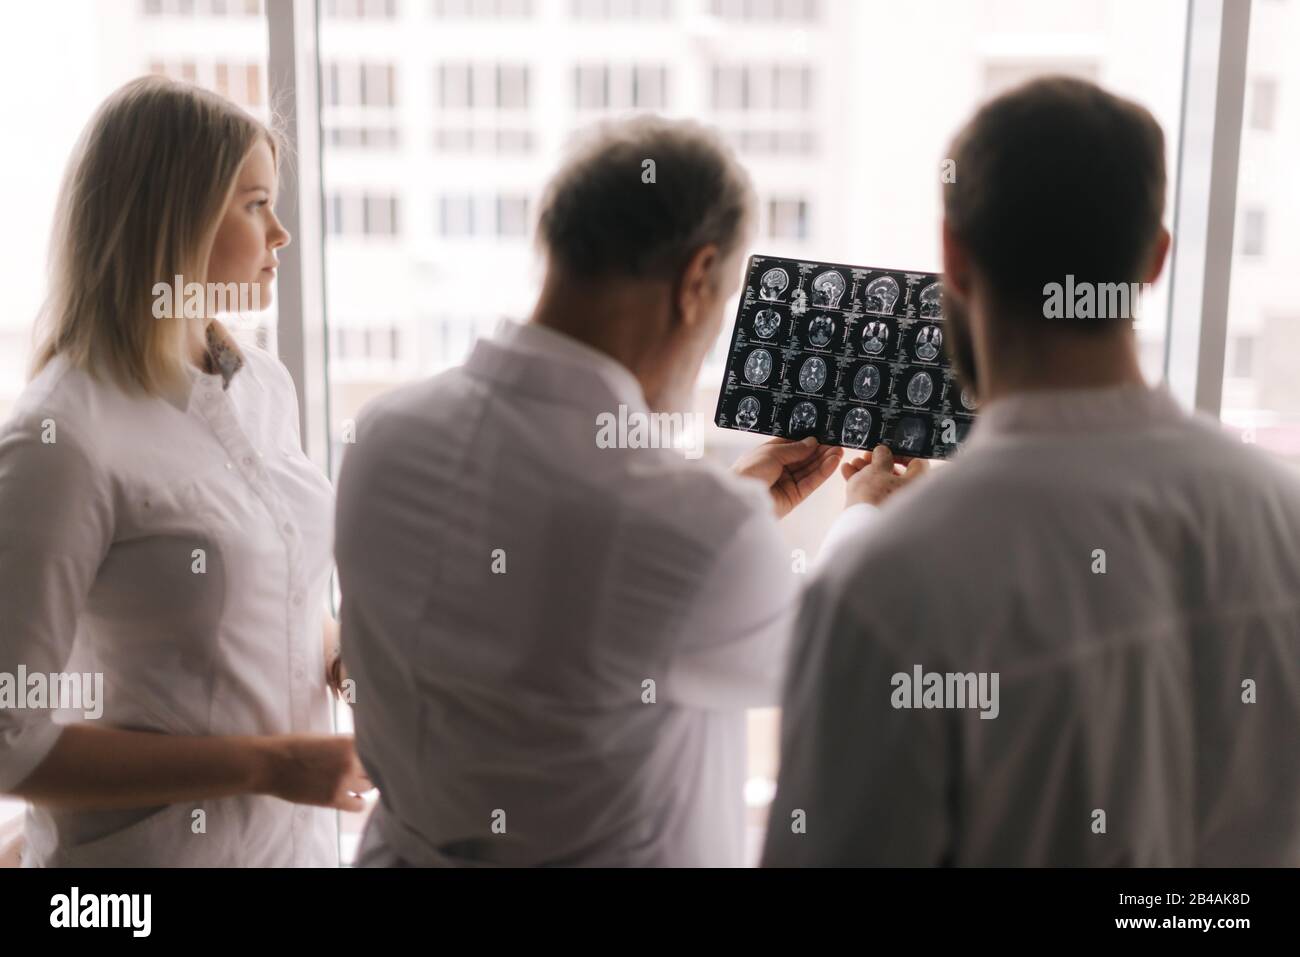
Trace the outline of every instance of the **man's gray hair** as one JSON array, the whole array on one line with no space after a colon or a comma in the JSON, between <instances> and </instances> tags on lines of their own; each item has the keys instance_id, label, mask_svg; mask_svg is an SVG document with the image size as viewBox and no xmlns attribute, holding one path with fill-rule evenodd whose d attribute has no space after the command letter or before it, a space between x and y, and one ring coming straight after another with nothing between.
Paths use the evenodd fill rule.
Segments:
<instances>
[{"instance_id":1,"label":"man's gray hair","mask_svg":"<svg viewBox=\"0 0 1300 957\"><path fill-rule=\"evenodd\" d=\"M716 244L724 258L742 242L754 214L754 192L748 175L720 136L697 123L644 115L601 123L581 134L565 161L545 189L539 214L537 240L549 256L569 272L584 277L618 276L674 279L695 251L707 244Z\"/></svg>"}]
</instances>

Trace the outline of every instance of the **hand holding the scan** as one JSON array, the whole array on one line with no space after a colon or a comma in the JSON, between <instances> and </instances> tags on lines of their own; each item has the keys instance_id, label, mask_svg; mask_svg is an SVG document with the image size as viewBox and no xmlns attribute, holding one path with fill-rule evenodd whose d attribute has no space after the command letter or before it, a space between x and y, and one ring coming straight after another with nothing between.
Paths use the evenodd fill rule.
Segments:
<instances>
[{"instance_id":1,"label":"hand holding the scan","mask_svg":"<svg viewBox=\"0 0 1300 957\"><path fill-rule=\"evenodd\" d=\"M923 459L904 457L896 460L888 447L882 443L853 460L844 462L840 470L846 481L846 507L862 503L878 506L891 494L928 472L929 463Z\"/></svg>"},{"instance_id":2,"label":"hand holding the scan","mask_svg":"<svg viewBox=\"0 0 1300 957\"><path fill-rule=\"evenodd\" d=\"M820 445L813 436L797 442L779 438L766 442L741 456L731 468L736 474L762 481L769 487L778 519L784 517L826 481L833 473L843 451L840 447Z\"/></svg>"}]
</instances>

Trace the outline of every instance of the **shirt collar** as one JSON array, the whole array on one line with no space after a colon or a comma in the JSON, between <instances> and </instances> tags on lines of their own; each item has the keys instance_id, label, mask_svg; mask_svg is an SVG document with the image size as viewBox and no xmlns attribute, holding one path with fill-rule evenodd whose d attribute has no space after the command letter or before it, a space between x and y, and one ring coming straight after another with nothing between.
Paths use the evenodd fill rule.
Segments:
<instances>
[{"instance_id":1,"label":"shirt collar","mask_svg":"<svg viewBox=\"0 0 1300 957\"><path fill-rule=\"evenodd\" d=\"M646 410L646 402L640 382L630 370L612 357L566 334L534 322L521 323L503 318L494 331L490 343L507 349L538 355L570 367L579 367L582 372L595 374L618 401L632 410Z\"/></svg>"},{"instance_id":2,"label":"shirt collar","mask_svg":"<svg viewBox=\"0 0 1300 957\"><path fill-rule=\"evenodd\" d=\"M997 436L1012 434L1061 434L1131 431L1137 428L1176 421L1186 415L1163 382L1157 386L1135 383L1094 388L1035 390L1020 391L1000 397L981 406L975 420L968 445L979 445Z\"/></svg>"}]
</instances>

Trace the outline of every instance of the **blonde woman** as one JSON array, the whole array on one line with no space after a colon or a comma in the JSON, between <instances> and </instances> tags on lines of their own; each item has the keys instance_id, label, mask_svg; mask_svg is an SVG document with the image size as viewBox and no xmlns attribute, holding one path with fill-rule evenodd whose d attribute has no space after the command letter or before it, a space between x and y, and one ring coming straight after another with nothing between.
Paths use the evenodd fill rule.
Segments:
<instances>
[{"instance_id":1,"label":"blonde woman","mask_svg":"<svg viewBox=\"0 0 1300 957\"><path fill-rule=\"evenodd\" d=\"M331 735L324 606L332 538L331 487L300 451L295 391L286 370L266 351L237 345L218 321L155 295L155 286L227 283L268 303L279 249L291 239L274 214L280 149L272 131L225 100L199 88L154 77L130 82L107 99L90 123L67 171L55 219L49 289L32 379L0 434L0 677L27 675L26 698L0 710L0 792L28 799L24 865L336 865L335 809L359 810L366 781L349 737ZM34 695L31 676L54 674L64 697ZM56 717L50 707L72 702L75 714Z\"/></svg>"}]
</instances>

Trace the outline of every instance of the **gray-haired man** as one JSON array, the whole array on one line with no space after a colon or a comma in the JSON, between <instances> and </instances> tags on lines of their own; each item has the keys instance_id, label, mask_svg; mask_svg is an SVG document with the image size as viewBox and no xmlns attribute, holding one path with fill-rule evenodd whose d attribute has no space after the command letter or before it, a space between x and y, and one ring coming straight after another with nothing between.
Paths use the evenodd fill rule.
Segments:
<instances>
[{"instance_id":1,"label":"gray-haired man","mask_svg":"<svg viewBox=\"0 0 1300 957\"><path fill-rule=\"evenodd\" d=\"M498 864L733 865L743 862L744 709L772 705L778 697L798 581L775 522L833 473L841 450L781 441L760 446L729 472L664 448L604 448L596 436L600 416L635 417L684 408L704 356L720 334L726 301L736 291L753 216L749 179L715 138L696 125L644 118L604 127L580 145L546 190L538 228L548 270L531 320L477 343L465 366L382 397L363 416L339 482L338 547L346 665L357 682L357 751L382 793L359 854L361 864ZM882 454L870 469L846 464L851 502L874 502L903 482ZM835 533L872 510L865 505L845 512Z\"/></svg>"}]
</instances>

